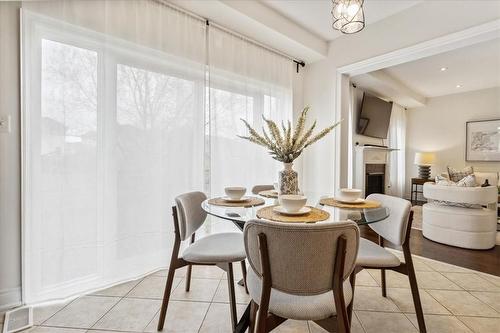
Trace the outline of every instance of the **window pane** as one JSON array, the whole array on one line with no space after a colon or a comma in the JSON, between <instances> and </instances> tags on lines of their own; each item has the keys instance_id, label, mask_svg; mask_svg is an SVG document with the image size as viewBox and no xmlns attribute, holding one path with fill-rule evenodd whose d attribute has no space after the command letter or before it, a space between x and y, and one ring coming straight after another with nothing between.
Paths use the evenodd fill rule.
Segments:
<instances>
[{"instance_id":1,"label":"window pane","mask_svg":"<svg viewBox=\"0 0 500 333\"><path fill-rule=\"evenodd\" d=\"M41 104L40 177L36 178L40 196L42 217L39 232L43 233L42 256L42 266L45 271L43 285L50 285L62 276L66 280L94 273L96 264L96 248L90 245L97 242L97 146L96 142L97 132L97 67L98 57L96 52L44 39L42 43Z\"/></svg>"}]
</instances>

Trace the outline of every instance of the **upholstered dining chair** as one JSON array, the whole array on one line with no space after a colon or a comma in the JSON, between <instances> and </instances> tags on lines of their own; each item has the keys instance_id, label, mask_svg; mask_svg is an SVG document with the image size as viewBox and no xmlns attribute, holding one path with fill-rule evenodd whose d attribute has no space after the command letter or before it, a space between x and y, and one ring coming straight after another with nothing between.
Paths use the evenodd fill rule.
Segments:
<instances>
[{"instance_id":1,"label":"upholstered dining chair","mask_svg":"<svg viewBox=\"0 0 500 333\"><path fill-rule=\"evenodd\" d=\"M201 207L201 203L207 198L203 192L190 192L178 196L175 200L176 204L172 209L175 238L160 314L158 325L158 332L163 329L175 273L177 269L188 266L186 277L186 291L190 290L191 270L193 265L215 265L226 271L228 284L231 322L234 328L237 322L236 306L234 284L233 263L241 262L243 273L243 280L246 281L246 268L245 261L246 257L242 233L235 232L211 234L195 241L195 233L205 221L207 214ZM190 238L190 245L179 255L181 242Z\"/></svg>"},{"instance_id":2,"label":"upholstered dining chair","mask_svg":"<svg viewBox=\"0 0 500 333\"><path fill-rule=\"evenodd\" d=\"M252 193L256 195L263 191L272 190L274 190L274 185L254 185L252 189Z\"/></svg>"},{"instance_id":3,"label":"upholstered dining chair","mask_svg":"<svg viewBox=\"0 0 500 333\"><path fill-rule=\"evenodd\" d=\"M420 333L425 333L426 329L420 297L410 249L410 234L413 215L410 202L401 198L380 194L370 194L367 199L381 202L384 207L389 209L389 216L381 221L370 224L368 226L378 234L378 244L363 238L360 239L359 251L356 263L355 273L350 276L351 284L354 290L356 273L363 269L381 269L381 282L382 296L387 297L386 278L385 274L386 270L392 270L404 274L408 276ZM402 248L405 261L403 264L396 255L384 248L384 243L385 239L393 244ZM352 303L348 309L349 317L352 315ZM377 210L374 210L372 214L378 215Z\"/></svg>"},{"instance_id":4,"label":"upholstered dining chair","mask_svg":"<svg viewBox=\"0 0 500 333\"><path fill-rule=\"evenodd\" d=\"M348 278L355 266L359 239L359 230L355 222L328 222L312 224L281 223L259 220L252 220L246 223L244 230L245 247L250 267L247 278L249 292L252 300L250 307L250 333L269 332L288 319L303 320L312 320L329 332L350 332L350 323L348 319L346 306L353 301L352 289Z\"/></svg>"}]
</instances>

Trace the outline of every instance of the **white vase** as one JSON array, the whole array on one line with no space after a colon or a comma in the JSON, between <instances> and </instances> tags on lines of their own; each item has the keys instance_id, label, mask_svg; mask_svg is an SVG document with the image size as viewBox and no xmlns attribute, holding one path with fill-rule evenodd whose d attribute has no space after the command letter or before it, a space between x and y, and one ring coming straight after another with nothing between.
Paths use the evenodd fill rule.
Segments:
<instances>
[{"instance_id":1,"label":"white vase","mask_svg":"<svg viewBox=\"0 0 500 333\"><path fill-rule=\"evenodd\" d=\"M299 190L298 185L298 173L292 169L294 163L284 163L284 169L279 172L279 194L298 194Z\"/></svg>"}]
</instances>

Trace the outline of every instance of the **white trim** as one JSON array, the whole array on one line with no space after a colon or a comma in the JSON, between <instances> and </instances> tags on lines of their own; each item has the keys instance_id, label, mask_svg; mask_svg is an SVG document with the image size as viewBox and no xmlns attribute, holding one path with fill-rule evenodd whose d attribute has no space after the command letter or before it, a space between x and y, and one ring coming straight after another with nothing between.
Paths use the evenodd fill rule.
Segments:
<instances>
[{"instance_id":1,"label":"white trim","mask_svg":"<svg viewBox=\"0 0 500 333\"><path fill-rule=\"evenodd\" d=\"M0 312L13 308L17 306L21 305L22 301L21 300L21 287L13 287L15 288L11 288L0 290Z\"/></svg>"},{"instance_id":2,"label":"white trim","mask_svg":"<svg viewBox=\"0 0 500 333\"><path fill-rule=\"evenodd\" d=\"M433 39L381 55L341 67L336 70L340 73L353 76L408 62L427 57L494 39L499 38L500 24L500 18L493 21L470 28Z\"/></svg>"},{"instance_id":3,"label":"white trim","mask_svg":"<svg viewBox=\"0 0 500 333\"><path fill-rule=\"evenodd\" d=\"M337 68L336 75L336 83L335 104L337 117L342 116L342 75L346 75L349 77L366 73L431 56L483 42L499 38L500 36L500 19L496 20L436 38L407 47ZM348 160L348 165L352 165L353 161L352 146L352 140L348 140L349 150L347 156ZM349 185L353 178L353 169L349 167L347 176ZM341 149L341 142L337 139L336 146L337 151ZM348 117L352 120L352 114ZM341 172L338 168L336 173ZM349 122L348 126L353 126ZM340 177L337 174L336 178Z\"/></svg>"}]
</instances>

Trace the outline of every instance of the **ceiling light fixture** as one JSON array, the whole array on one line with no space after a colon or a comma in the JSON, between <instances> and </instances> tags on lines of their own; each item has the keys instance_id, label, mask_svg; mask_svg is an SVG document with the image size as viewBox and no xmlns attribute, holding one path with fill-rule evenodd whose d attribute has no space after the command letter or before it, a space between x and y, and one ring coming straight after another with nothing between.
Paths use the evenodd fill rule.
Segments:
<instances>
[{"instance_id":1,"label":"ceiling light fixture","mask_svg":"<svg viewBox=\"0 0 500 333\"><path fill-rule=\"evenodd\" d=\"M449 68L445 67L441 67L440 69L441 71L445 71Z\"/></svg>"},{"instance_id":2,"label":"ceiling light fixture","mask_svg":"<svg viewBox=\"0 0 500 333\"><path fill-rule=\"evenodd\" d=\"M332 27L335 29L340 31L345 34L351 34L356 33L362 30L365 26L364 10L363 8L364 0L332 0L332 5L333 5L331 13L333 18L333 22Z\"/></svg>"},{"instance_id":3,"label":"ceiling light fixture","mask_svg":"<svg viewBox=\"0 0 500 333\"><path fill-rule=\"evenodd\" d=\"M463 86L459 84L458 85L457 83L456 88L461 88Z\"/></svg>"}]
</instances>

